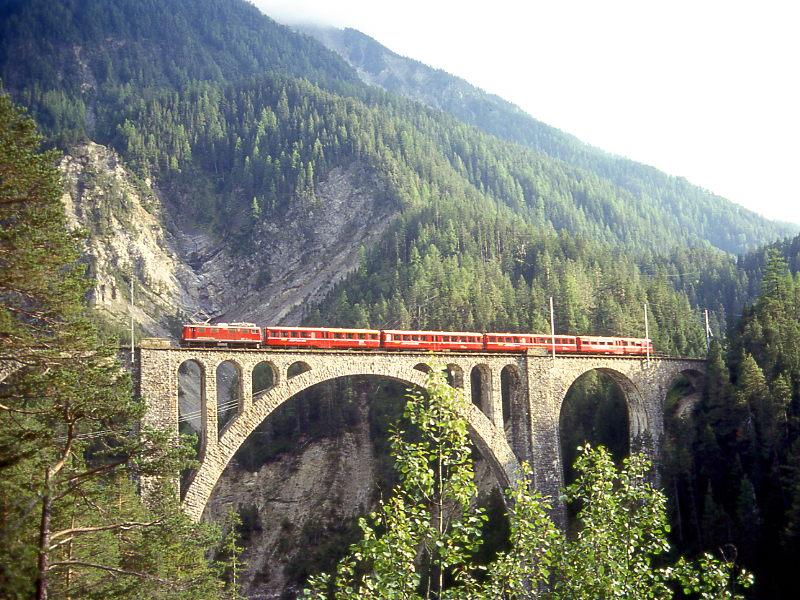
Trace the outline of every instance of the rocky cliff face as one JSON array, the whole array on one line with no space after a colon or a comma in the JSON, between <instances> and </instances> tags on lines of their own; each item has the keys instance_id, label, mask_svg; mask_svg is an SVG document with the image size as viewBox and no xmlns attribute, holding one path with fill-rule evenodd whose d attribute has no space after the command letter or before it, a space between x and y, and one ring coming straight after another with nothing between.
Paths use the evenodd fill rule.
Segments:
<instances>
[{"instance_id":1,"label":"rocky cliff face","mask_svg":"<svg viewBox=\"0 0 800 600\"><path fill-rule=\"evenodd\" d=\"M72 225L87 230L86 254L95 283L92 299L97 309L110 321L122 325L129 319L131 275L134 280L134 316L142 335L175 337L178 324L199 311L223 320L297 325L307 304L321 300L331 288L357 266L359 247L370 245L392 218L392 209L377 199L382 197L379 185L369 173L356 164L347 169L333 169L317 187L317 202L307 207L296 206L277 221L258 223L246 247L232 248L230 241L186 223L176 211L175 204L153 181L136 178L113 150L90 141L75 148L60 161L65 183L64 203Z\"/></svg>"},{"instance_id":2,"label":"rocky cliff face","mask_svg":"<svg viewBox=\"0 0 800 600\"><path fill-rule=\"evenodd\" d=\"M229 509L233 509L251 517L250 532L243 558L247 565L242 588L249 599L269 599L293 597L301 590L296 589L297 570L305 555L319 551L319 545L349 522L368 511L372 507L375 497L376 461L366 416L366 397L359 401L360 418L355 426L337 436L301 444L296 452L286 453L254 472L249 472L235 462L228 467L219 481L203 518L220 523Z\"/></svg>"},{"instance_id":3,"label":"rocky cliff face","mask_svg":"<svg viewBox=\"0 0 800 600\"><path fill-rule=\"evenodd\" d=\"M92 299L95 307L111 322L124 323L128 318L130 307L130 283L133 276L135 301L134 317L140 328L149 335L168 336L170 327L170 319L182 312L190 311L197 303L199 280L180 255L175 238L165 225L167 217L157 190L150 181L140 181L125 167L117 154L103 146L88 141L63 157L59 167L64 176L65 189L63 200L69 220L73 226L86 230L85 252L95 284Z\"/></svg>"}]
</instances>

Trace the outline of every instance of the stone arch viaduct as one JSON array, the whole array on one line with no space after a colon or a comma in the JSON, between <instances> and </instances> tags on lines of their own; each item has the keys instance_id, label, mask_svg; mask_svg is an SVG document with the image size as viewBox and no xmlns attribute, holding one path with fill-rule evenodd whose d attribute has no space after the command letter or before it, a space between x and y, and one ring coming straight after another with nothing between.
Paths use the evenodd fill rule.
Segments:
<instances>
[{"instance_id":1,"label":"stone arch viaduct","mask_svg":"<svg viewBox=\"0 0 800 600\"><path fill-rule=\"evenodd\" d=\"M200 466L186 491L182 506L193 519L199 520L221 474L248 435L278 407L312 385L339 377L369 375L378 376L421 387L425 381L424 364L433 361L446 366L451 384L474 402L466 404L464 416L468 422L472 438L502 486L508 485L518 477L519 461L528 460L533 468L533 486L543 493L556 499L563 480L559 435L560 408L570 386L585 373L596 369L609 375L621 388L627 401L631 448L658 455L663 428L663 405L667 392L681 374L696 379L704 370L704 360L676 358L642 358L583 356L542 356L533 354L449 353L436 356L426 353L301 350L252 350L149 348L140 348L139 373L140 392L146 403L144 424L177 433L179 416L178 400L179 366L193 360L201 372L201 424L204 439ZM239 373L239 401L235 416L219 431L217 419L217 368L224 362L233 363ZM265 362L272 374L271 388L252 394L253 370Z\"/></svg>"}]
</instances>

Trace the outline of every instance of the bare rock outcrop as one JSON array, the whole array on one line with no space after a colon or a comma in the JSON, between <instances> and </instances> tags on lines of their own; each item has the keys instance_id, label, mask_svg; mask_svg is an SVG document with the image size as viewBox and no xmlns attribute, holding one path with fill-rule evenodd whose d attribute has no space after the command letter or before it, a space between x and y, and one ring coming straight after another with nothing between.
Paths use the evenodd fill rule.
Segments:
<instances>
[{"instance_id":1,"label":"bare rock outcrop","mask_svg":"<svg viewBox=\"0 0 800 600\"><path fill-rule=\"evenodd\" d=\"M299 324L308 305L322 300L332 287L358 266L359 249L373 243L385 229L395 212L376 179L359 164L333 169L317 185L313 202L297 203L276 219L250 223L248 238L223 237L182 219L177 206L151 179L140 180L113 150L90 141L74 148L59 164L65 180L63 200L70 223L87 231L85 253L95 285L92 296L93 305L111 322L123 326L130 316L130 280L134 279L134 317L142 335L175 337L180 323L199 311L223 321L253 321L262 324Z\"/></svg>"}]
</instances>

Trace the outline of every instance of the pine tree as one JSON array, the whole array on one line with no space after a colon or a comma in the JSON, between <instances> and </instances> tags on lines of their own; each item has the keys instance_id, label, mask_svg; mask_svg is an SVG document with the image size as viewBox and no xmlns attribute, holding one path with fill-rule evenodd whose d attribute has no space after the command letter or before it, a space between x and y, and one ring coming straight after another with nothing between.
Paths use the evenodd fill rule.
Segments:
<instances>
[{"instance_id":1,"label":"pine tree","mask_svg":"<svg viewBox=\"0 0 800 600\"><path fill-rule=\"evenodd\" d=\"M169 488L158 490L152 507L143 507L130 480L140 475L161 475L177 472L187 453L161 433L135 430L145 405L133 397L130 379L115 359L116 348L98 334L83 299L88 286L78 257L77 236L67 231L54 152L39 153L40 140L32 121L0 94L0 303L0 361L5 369L0 392L0 585L9 598L86 597L176 598L215 597L221 585L203 555L215 538L211 530L190 523L181 513Z\"/></svg>"}]
</instances>

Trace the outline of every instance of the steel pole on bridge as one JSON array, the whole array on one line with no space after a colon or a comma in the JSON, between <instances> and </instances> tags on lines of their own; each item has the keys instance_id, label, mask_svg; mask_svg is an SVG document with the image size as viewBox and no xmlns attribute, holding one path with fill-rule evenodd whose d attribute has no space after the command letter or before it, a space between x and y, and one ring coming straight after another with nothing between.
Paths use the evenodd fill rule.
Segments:
<instances>
[{"instance_id":1,"label":"steel pole on bridge","mask_svg":"<svg viewBox=\"0 0 800 600\"><path fill-rule=\"evenodd\" d=\"M134 322L134 272L132 268L131 275L130 304L130 332L131 338L130 342L131 362L132 367L135 363L135 345Z\"/></svg>"},{"instance_id":2,"label":"steel pole on bridge","mask_svg":"<svg viewBox=\"0 0 800 600\"><path fill-rule=\"evenodd\" d=\"M647 360L648 366L650 363L650 343L649 334L648 315L647 304L645 301L644 306L644 310L645 332L645 340L646 348Z\"/></svg>"},{"instance_id":3,"label":"steel pole on bridge","mask_svg":"<svg viewBox=\"0 0 800 600\"><path fill-rule=\"evenodd\" d=\"M553 361L555 361L556 357L555 327L554 326L554 312L553 299L552 295L549 299L550 308L551 326L552 355Z\"/></svg>"}]
</instances>

